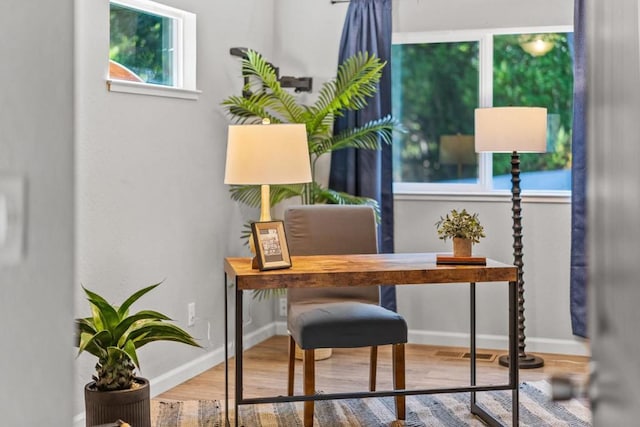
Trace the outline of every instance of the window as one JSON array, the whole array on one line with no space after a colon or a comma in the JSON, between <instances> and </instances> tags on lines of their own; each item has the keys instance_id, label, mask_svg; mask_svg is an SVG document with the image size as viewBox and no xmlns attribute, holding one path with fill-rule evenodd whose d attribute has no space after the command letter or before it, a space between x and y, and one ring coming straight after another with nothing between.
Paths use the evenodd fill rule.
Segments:
<instances>
[{"instance_id":1,"label":"window","mask_svg":"<svg viewBox=\"0 0 640 427\"><path fill-rule=\"evenodd\" d=\"M146 0L111 0L110 6L109 88L113 91L123 91L156 95L193 98L197 93L195 89L195 42L195 18L194 14Z\"/></svg>"},{"instance_id":2,"label":"window","mask_svg":"<svg viewBox=\"0 0 640 427\"><path fill-rule=\"evenodd\" d=\"M401 121L408 130L406 134L394 135L394 192L467 191L489 191L495 189L510 189L510 154L475 154L473 141L475 108L479 106L540 106L548 109L548 131L547 154L521 153L522 190L569 191L571 178L571 138L573 75L570 45L571 33L564 29L544 32L537 29L533 31L511 31L507 34L488 32L433 34L396 34L392 46L392 114Z\"/></svg>"}]
</instances>

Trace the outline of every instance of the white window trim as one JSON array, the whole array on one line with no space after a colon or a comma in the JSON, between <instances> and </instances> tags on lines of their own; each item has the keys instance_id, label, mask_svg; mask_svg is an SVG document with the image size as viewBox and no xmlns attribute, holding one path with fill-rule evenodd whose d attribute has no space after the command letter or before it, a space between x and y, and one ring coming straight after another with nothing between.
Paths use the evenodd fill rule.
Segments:
<instances>
[{"instance_id":1,"label":"white window trim","mask_svg":"<svg viewBox=\"0 0 640 427\"><path fill-rule=\"evenodd\" d=\"M201 91L196 89L196 56L197 52L196 41L196 14L148 0L110 0L110 3L174 19L175 25L173 32L174 56L173 54L174 86L169 86L107 78L107 87L110 92L119 92L197 100Z\"/></svg>"},{"instance_id":2,"label":"white window trim","mask_svg":"<svg viewBox=\"0 0 640 427\"><path fill-rule=\"evenodd\" d=\"M461 191L460 189L451 191L436 191L426 192L422 191L414 192L394 193L394 201L434 201L457 202L506 202L511 203L511 191L502 189L489 191ZM567 191L548 190L548 191L531 190L521 193L521 198L523 203L560 204L571 204L571 193Z\"/></svg>"},{"instance_id":3,"label":"white window trim","mask_svg":"<svg viewBox=\"0 0 640 427\"><path fill-rule=\"evenodd\" d=\"M475 30L458 30L434 32L409 32L392 34L392 44L428 43L449 42L478 42L481 59L479 73L479 107L492 107L493 81L493 36L510 34L547 33L560 33L573 32L573 26L542 26L540 27L526 27L498 28ZM480 196L484 199L506 192L503 190L491 188L492 176L492 153L480 153L479 161L478 182L474 184L411 183L407 182L393 182L393 190L394 196L407 197L412 200L421 195L443 197L448 200L452 198ZM528 195L537 201L541 200L546 202L550 200L559 201L570 199L571 190L522 190L522 196Z\"/></svg>"},{"instance_id":4,"label":"white window trim","mask_svg":"<svg viewBox=\"0 0 640 427\"><path fill-rule=\"evenodd\" d=\"M115 92L135 94L157 96L193 100L197 100L201 91L197 90L191 90L175 87L152 84L141 82L136 82L113 79L107 79L107 87L110 92Z\"/></svg>"}]
</instances>

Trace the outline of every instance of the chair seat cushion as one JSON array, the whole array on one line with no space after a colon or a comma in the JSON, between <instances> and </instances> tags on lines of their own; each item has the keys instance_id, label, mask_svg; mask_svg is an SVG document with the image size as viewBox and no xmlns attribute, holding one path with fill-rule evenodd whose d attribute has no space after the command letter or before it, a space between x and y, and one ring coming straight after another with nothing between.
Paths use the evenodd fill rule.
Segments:
<instances>
[{"instance_id":1,"label":"chair seat cushion","mask_svg":"<svg viewBox=\"0 0 640 427\"><path fill-rule=\"evenodd\" d=\"M330 348L344 348L361 347L403 343L407 343L407 324L403 317L396 313L378 305L358 302L334 302L317 304L299 304L288 316L288 322L289 332L301 349Z\"/></svg>"}]
</instances>

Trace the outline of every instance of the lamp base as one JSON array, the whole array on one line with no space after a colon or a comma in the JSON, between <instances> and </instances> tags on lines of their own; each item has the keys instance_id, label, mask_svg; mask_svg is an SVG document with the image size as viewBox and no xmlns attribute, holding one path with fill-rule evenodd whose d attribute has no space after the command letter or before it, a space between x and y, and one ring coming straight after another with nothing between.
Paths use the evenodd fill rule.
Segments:
<instances>
[{"instance_id":1,"label":"lamp base","mask_svg":"<svg viewBox=\"0 0 640 427\"><path fill-rule=\"evenodd\" d=\"M519 369L532 369L539 368L544 366L544 361L541 357L529 354L525 354L524 357L519 357L518 363ZM504 355L499 357L498 361L500 365L505 367L509 367L509 355Z\"/></svg>"}]
</instances>

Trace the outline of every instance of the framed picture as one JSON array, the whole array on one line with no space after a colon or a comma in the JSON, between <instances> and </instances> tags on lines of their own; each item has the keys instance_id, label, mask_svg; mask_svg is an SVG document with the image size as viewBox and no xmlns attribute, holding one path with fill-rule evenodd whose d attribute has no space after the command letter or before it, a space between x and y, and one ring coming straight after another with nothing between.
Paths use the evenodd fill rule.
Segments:
<instances>
[{"instance_id":1,"label":"framed picture","mask_svg":"<svg viewBox=\"0 0 640 427\"><path fill-rule=\"evenodd\" d=\"M282 269L291 267L291 262L285 234L283 221L275 221L255 222L251 224L253 238L255 246L257 263L260 270Z\"/></svg>"}]
</instances>

